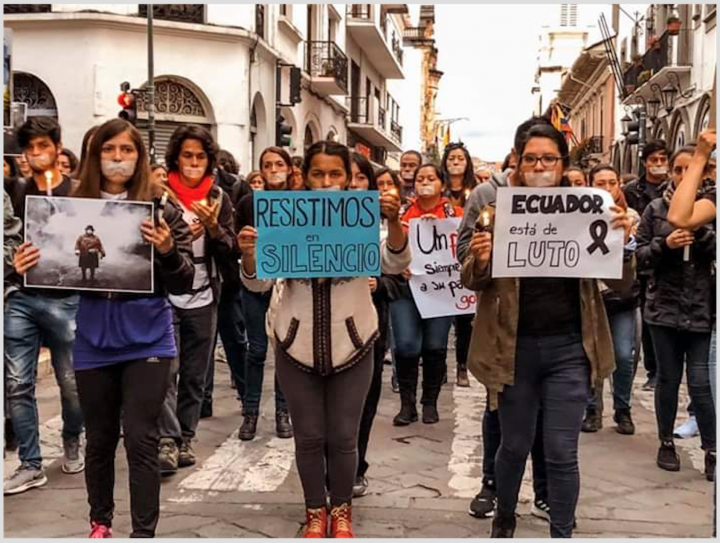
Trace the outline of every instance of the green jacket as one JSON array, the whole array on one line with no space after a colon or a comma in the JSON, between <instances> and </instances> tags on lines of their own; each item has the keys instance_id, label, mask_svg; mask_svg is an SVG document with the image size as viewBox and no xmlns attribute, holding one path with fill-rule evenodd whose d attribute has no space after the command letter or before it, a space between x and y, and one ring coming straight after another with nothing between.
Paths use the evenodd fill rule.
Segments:
<instances>
[{"instance_id":1,"label":"green jacket","mask_svg":"<svg viewBox=\"0 0 720 543\"><path fill-rule=\"evenodd\" d=\"M491 278L491 262L481 273L476 270L474 253L468 252L462 266L462 284L478 293L478 298L468 358L468 370L487 387L490 410L496 409L498 404L498 394L502 392L504 385L514 385L516 357L516 343L519 314L520 281L516 278ZM611 374L616 366L612 338L603 300L596 279L580 279L581 325L583 346L591 366L591 384ZM611 288L620 289L627 288L635 278L635 256L625 259L622 280L603 280Z\"/></svg>"}]
</instances>

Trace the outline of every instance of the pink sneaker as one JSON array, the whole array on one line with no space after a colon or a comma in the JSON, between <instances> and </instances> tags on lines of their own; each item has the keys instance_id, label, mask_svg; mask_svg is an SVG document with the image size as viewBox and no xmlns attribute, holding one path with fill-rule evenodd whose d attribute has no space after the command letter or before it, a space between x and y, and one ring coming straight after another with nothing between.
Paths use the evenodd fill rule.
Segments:
<instances>
[{"instance_id":1,"label":"pink sneaker","mask_svg":"<svg viewBox=\"0 0 720 543\"><path fill-rule=\"evenodd\" d=\"M96 523L97 522L91 521L91 530L89 538L112 538L112 531L110 527Z\"/></svg>"}]
</instances>

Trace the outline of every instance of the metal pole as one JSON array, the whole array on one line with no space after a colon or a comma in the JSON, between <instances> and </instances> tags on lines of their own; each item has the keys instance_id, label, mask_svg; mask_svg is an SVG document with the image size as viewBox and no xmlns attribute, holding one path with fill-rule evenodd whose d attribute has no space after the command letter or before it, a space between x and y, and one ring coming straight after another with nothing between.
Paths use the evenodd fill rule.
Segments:
<instances>
[{"instance_id":1,"label":"metal pole","mask_svg":"<svg viewBox=\"0 0 720 543\"><path fill-rule=\"evenodd\" d=\"M647 141L647 113L644 106L639 107L639 114L638 118L639 122L638 136L638 176L643 176L645 173L644 163L642 161L642 154Z\"/></svg>"},{"instance_id":2,"label":"metal pole","mask_svg":"<svg viewBox=\"0 0 720 543\"><path fill-rule=\"evenodd\" d=\"M146 104L148 116L148 134L149 154L151 163L156 162L155 149L155 116L154 95L155 91L154 78L154 59L153 36L153 5L148 3L147 28L148 50L148 78L146 98Z\"/></svg>"}]
</instances>

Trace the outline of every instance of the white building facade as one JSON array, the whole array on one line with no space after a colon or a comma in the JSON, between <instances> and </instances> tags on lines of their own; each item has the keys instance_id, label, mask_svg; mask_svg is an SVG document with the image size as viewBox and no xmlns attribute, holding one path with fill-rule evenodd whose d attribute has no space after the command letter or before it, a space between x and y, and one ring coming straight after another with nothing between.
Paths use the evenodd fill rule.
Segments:
<instances>
[{"instance_id":1,"label":"white building facade","mask_svg":"<svg viewBox=\"0 0 720 543\"><path fill-rule=\"evenodd\" d=\"M236 156L244 173L256 167L260 150L274 144L277 112L292 128L290 154L302 156L310 143L326 138L355 146L377 161L400 149L399 97L388 94L386 80L402 77L402 30L393 11L403 10L403 5L285 4L251 5L193 4L188 5L154 4L154 65L156 92L156 150L160 160L169 136L180 123L195 123L209 127L221 147ZM66 4L5 4L4 27L13 29L14 100L28 103L28 115L47 114L57 116L62 127L64 144L79 155L82 138L87 129L117 116L121 82L128 81L133 89L144 89L148 79L146 5ZM289 100L290 68L300 67L300 102L292 104ZM146 127L144 94L139 93L138 128ZM366 116L358 116L363 104L367 104ZM353 80L354 63L361 69ZM353 117L353 102L359 108Z\"/></svg>"}]
</instances>

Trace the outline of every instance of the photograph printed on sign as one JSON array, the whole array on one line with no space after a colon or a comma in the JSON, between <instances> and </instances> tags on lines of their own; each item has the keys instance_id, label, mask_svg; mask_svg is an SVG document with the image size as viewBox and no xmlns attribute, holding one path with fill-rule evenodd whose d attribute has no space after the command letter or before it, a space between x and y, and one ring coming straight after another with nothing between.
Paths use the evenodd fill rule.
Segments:
<instances>
[{"instance_id":1,"label":"photograph printed on sign","mask_svg":"<svg viewBox=\"0 0 720 543\"><path fill-rule=\"evenodd\" d=\"M607 191L590 188L548 188L504 187L498 188L494 231L492 261L492 277L552 277L618 279L622 277L623 253L624 246L622 230L612 228L611 222L614 214L610 209L615 204Z\"/></svg>"},{"instance_id":2,"label":"photograph printed on sign","mask_svg":"<svg viewBox=\"0 0 720 543\"><path fill-rule=\"evenodd\" d=\"M152 217L153 204L149 202L136 202L38 196L27 196L25 213L26 239L40 250L40 260L25 276L25 286L47 288L134 293L152 293L154 288L153 279L153 246L144 240L140 228L141 222Z\"/></svg>"},{"instance_id":3,"label":"photograph printed on sign","mask_svg":"<svg viewBox=\"0 0 720 543\"><path fill-rule=\"evenodd\" d=\"M459 218L434 219L412 219L409 223L409 241L413 257L410 267L411 275L409 284L414 300L423 319L474 313L477 294L463 287L461 280L461 266L457 259L457 230L461 222Z\"/></svg>"}]
</instances>

